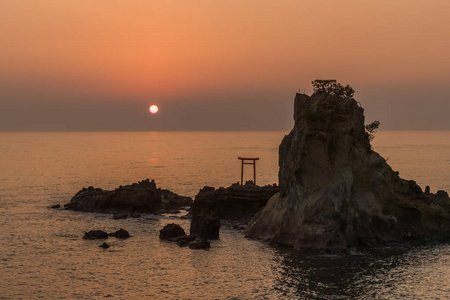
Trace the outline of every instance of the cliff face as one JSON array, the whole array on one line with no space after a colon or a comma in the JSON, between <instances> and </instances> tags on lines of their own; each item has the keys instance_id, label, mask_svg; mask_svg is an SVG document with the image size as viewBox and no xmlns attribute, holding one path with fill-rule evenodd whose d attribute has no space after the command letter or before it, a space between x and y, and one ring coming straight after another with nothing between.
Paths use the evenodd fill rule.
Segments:
<instances>
[{"instance_id":1,"label":"cliff face","mask_svg":"<svg viewBox=\"0 0 450 300\"><path fill-rule=\"evenodd\" d=\"M293 129L283 140L279 148L279 173L280 193L272 197L265 208L256 215L247 229L247 236L269 240L276 243L290 245L301 248L343 250L363 245L373 245L399 239L450 233L450 203L448 199L426 196L415 182L401 179L390 167L382 157L371 149L367 133L365 132L363 110L354 99L344 99L328 94L315 94L310 97L303 94L296 94L294 109L295 124Z\"/></svg>"}]
</instances>

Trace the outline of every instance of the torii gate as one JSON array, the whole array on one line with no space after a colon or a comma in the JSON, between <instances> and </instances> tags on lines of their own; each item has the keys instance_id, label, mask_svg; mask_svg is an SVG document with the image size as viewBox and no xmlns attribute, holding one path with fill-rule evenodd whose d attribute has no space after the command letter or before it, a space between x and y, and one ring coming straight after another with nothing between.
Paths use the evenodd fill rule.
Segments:
<instances>
[{"instance_id":1,"label":"torii gate","mask_svg":"<svg viewBox=\"0 0 450 300\"><path fill-rule=\"evenodd\" d=\"M243 183L243 176L244 164L246 164L253 165L254 177L254 181L253 181L256 186L256 160L259 160L259 158L250 158L238 157L238 159L240 159L242 163L241 166L241 186ZM250 162L245 162L247 161L252 161Z\"/></svg>"}]
</instances>

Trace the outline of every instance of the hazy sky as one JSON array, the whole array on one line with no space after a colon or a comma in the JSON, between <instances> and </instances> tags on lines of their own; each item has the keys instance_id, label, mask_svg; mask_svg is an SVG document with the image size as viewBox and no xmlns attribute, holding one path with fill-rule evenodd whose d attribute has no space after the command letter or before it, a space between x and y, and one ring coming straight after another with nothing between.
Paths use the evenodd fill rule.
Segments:
<instances>
[{"instance_id":1,"label":"hazy sky","mask_svg":"<svg viewBox=\"0 0 450 300\"><path fill-rule=\"evenodd\" d=\"M276 0L230 0L222 1L200 0L180 1L124 0L1 0L0 8L0 131L19 130L287 130L292 126L293 100L298 89L311 93L311 81L315 79L335 79L344 84L350 84L356 91L355 97L365 108L367 121L381 120L381 129L450 129L450 0L339 0ZM161 111L154 116L148 113L149 104L157 104Z\"/></svg>"}]
</instances>

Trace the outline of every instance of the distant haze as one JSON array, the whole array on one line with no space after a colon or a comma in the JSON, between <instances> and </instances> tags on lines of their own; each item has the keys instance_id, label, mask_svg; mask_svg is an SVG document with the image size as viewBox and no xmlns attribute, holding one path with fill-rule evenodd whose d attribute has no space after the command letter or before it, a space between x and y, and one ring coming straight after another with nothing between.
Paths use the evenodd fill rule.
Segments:
<instances>
[{"instance_id":1,"label":"distant haze","mask_svg":"<svg viewBox=\"0 0 450 300\"><path fill-rule=\"evenodd\" d=\"M421 130L450 130L450 92L450 0L432 0L365 1L285 0L276 1L246 0L211 1L207 0L178 1L44 0L0 1L0 131L201 130L288 130L292 126L293 100L299 89L311 94L311 81L315 79L335 79L344 84L349 84L356 90L355 97L364 107L367 121L380 120L382 129ZM158 104L160 111L154 115L149 114L148 106Z\"/></svg>"}]
</instances>

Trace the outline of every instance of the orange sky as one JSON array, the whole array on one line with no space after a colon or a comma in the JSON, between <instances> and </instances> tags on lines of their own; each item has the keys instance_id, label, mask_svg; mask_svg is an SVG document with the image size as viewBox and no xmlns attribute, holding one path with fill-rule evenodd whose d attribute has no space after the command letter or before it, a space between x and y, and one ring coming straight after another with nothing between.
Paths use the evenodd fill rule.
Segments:
<instances>
[{"instance_id":1,"label":"orange sky","mask_svg":"<svg viewBox=\"0 0 450 300\"><path fill-rule=\"evenodd\" d=\"M289 97L291 103L295 92L300 88L310 92L310 82L317 78L334 78L343 83L352 85L357 91L356 98L370 107L378 100L372 92L387 89L400 95L422 86L422 91L435 90L438 104L449 102L449 88L438 89L447 85L450 74L450 0L361 1L357 0L326 1L322 0L238 1L159 1L137 0L126 1L106 0L86 1L15 0L0 2L0 102L28 103L77 102L89 103L93 99L105 103L144 102L166 104L188 101L206 101L210 95L230 95L229 102L242 101L238 95L248 95L258 91L249 102L257 100L262 90L274 97ZM444 124L444 128L450 129L450 124Z\"/></svg>"}]
</instances>

